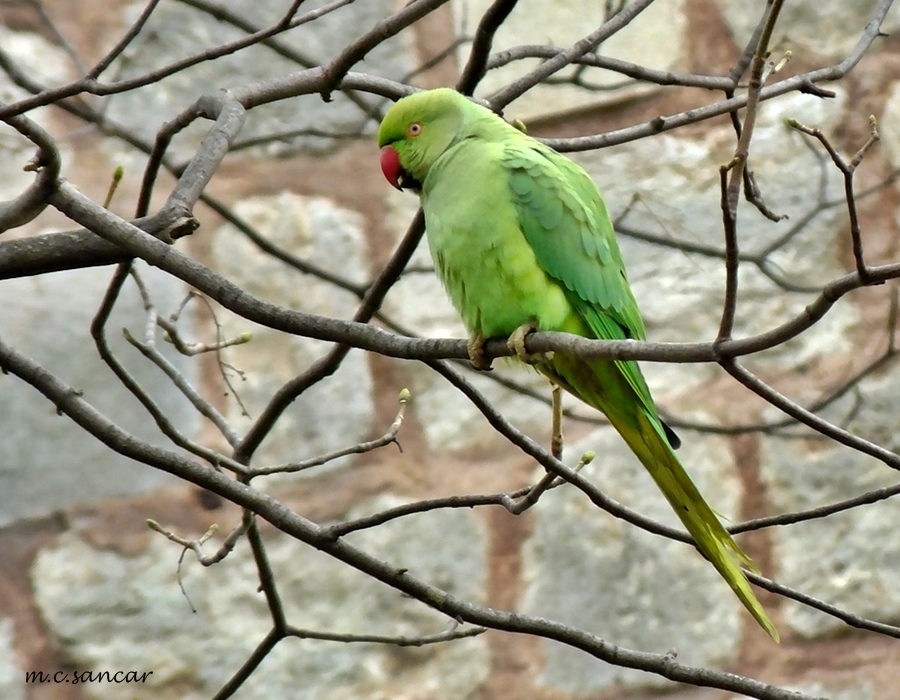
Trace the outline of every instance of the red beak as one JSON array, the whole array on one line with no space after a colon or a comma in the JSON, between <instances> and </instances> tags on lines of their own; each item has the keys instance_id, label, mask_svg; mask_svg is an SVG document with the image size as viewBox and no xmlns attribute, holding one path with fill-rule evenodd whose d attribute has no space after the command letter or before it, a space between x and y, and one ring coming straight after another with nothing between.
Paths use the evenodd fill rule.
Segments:
<instances>
[{"instance_id":1,"label":"red beak","mask_svg":"<svg viewBox=\"0 0 900 700\"><path fill-rule=\"evenodd\" d=\"M383 174L390 184L396 188L401 190L401 179L403 175L403 169L400 163L398 151L392 146L388 145L381 149L380 161Z\"/></svg>"}]
</instances>

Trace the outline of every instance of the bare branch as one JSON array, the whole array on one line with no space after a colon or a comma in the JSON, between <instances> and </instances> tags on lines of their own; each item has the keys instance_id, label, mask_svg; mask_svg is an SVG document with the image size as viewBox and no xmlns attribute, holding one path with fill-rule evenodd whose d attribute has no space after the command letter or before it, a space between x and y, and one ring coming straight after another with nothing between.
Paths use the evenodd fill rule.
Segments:
<instances>
[{"instance_id":1,"label":"bare branch","mask_svg":"<svg viewBox=\"0 0 900 700\"><path fill-rule=\"evenodd\" d=\"M736 82L730 78L695 74L686 74L654 69L612 57L595 54L585 54L571 61L572 65L595 67L622 74L636 80L662 86L696 87L712 90L726 90L736 88ZM492 70L526 58L537 58L548 59L556 57L561 51L557 48L545 45L523 45L504 50L491 55L487 63L487 69Z\"/></svg>"},{"instance_id":2,"label":"bare branch","mask_svg":"<svg viewBox=\"0 0 900 700\"><path fill-rule=\"evenodd\" d=\"M149 342L143 343L134 338L127 329L123 329L124 338L148 359L161 369L172 382L200 413L209 419L220 431L232 447L240 440L234 430L220 413L194 389L177 368L171 363Z\"/></svg>"},{"instance_id":3,"label":"bare branch","mask_svg":"<svg viewBox=\"0 0 900 700\"><path fill-rule=\"evenodd\" d=\"M91 324L91 333L99 355L126 389L137 399L154 420L162 433L178 446L206 460L215 468L225 467L239 474L246 470L243 465L215 451L199 444L183 435L165 413L115 356L108 342L106 334L106 326L113 308L130 271L131 263L125 262L118 267L112 279L102 302Z\"/></svg>"},{"instance_id":4,"label":"bare branch","mask_svg":"<svg viewBox=\"0 0 900 700\"><path fill-rule=\"evenodd\" d=\"M858 275L863 282L869 281L869 269L865 261L854 191L853 180L856 169L871 148L880 138L877 128L877 123L874 116L870 116L870 135L849 163L844 160L826 137L819 129L815 129L802 125L795 120L788 120L789 126L803 133L815 137L824 146L834 163L842 173L844 177L845 195L850 222L850 230L854 257Z\"/></svg>"},{"instance_id":5,"label":"bare branch","mask_svg":"<svg viewBox=\"0 0 900 700\"><path fill-rule=\"evenodd\" d=\"M87 80L96 81L126 49L133 41L145 26L151 15L159 4L160 0L148 0L147 4L136 19L116 45L88 71L84 74Z\"/></svg>"},{"instance_id":6,"label":"bare branch","mask_svg":"<svg viewBox=\"0 0 900 700\"><path fill-rule=\"evenodd\" d=\"M747 98L747 108L733 159L720 168L722 195L723 224L725 235L725 263L726 279L725 298L717 342L731 339L737 303L738 271L739 267L737 233L736 229L738 198L741 184L744 180L751 139L754 130L762 85L765 58L768 54L769 41L782 5L782 0L772 0L767 6L762 32L751 62L751 75Z\"/></svg>"},{"instance_id":7,"label":"bare branch","mask_svg":"<svg viewBox=\"0 0 900 700\"><path fill-rule=\"evenodd\" d=\"M866 630L900 639L900 627L867 619L851 613L806 594L801 593L756 574L749 572L748 577L755 585L801 603L837 618L854 628Z\"/></svg>"},{"instance_id":8,"label":"bare branch","mask_svg":"<svg viewBox=\"0 0 900 700\"><path fill-rule=\"evenodd\" d=\"M319 91L325 101L330 101L332 92L342 83L352 67L364 58L367 53L375 46L395 35L408 26L445 4L448 0L412 0L400 11L384 19L370 31L344 48L336 59L322 69L321 73L322 83Z\"/></svg>"},{"instance_id":9,"label":"bare branch","mask_svg":"<svg viewBox=\"0 0 900 700\"><path fill-rule=\"evenodd\" d=\"M368 643L383 644L402 647L418 647L479 636L488 630L484 627L475 627L462 630L456 629L456 624L446 631L430 635L414 636L394 636L372 635L327 633L290 627L288 629L287 636L303 639L311 639L344 643Z\"/></svg>"},{"instance_id":10,"label":"bare branch","mask_svg":"<svg viewBox=\"0 0 900 700\"><path fill-rule=\"evenodd\" d=\"M342 344L337 346L326 356L317 362L304 373L283 385L270 401L259 418L236 450L236 458L240 461L247 461L274 425L276 420L294 399L309 388L336 371L351 348L351 344ZM377 280L369 288L351 322L370 329L367 323L378 310L385 296L397 280L416 249L424 232L424 217L420 211Z\"/></svg>"},{"instance_id":11,"label":"bare branch","mask_svg":"<svg viewBox=\"0 0 900 700\"><path fill-rule=\"evenodd\" d=\"M739 95L704 106L669 116L660 116L646 123L611 131L600 135L555 139L541 139L544 143L561 152L588 150L609 147L734 112L747 107L748 95ZM794 91L809 92L829 96L817 88L817 84L839 80L849 73L858 63L877 37L881 36L880 27L894 0L880 0L873 11L872 17L852 52L840 64L789 77L763 88L759 94L759 100L763 101Z\"/></svg>"},{"instance_id":12,"label":"bare branch","mask_svg":"<svg viewBox=\"0 0 900 700\"><path fill-rule=\"evenodd\" d=\"M568 49L560 52L523 77L490 96L487 100L494 110L501 111L511 102L539 83L595 48L599 44L626 26L651 4L654 0L633 0L624 9L614 15L595 31L581 39Z\"/></svg>"},{"instance_id":13,"label":"bare branch","mask_svg":"<svg viewBox=\"0 0 900 700\"><path fill-rule=\"evenodd\" d=\"M407 389L403 389L399 395L400 407L394 420L388 430L381 436L374 440L364 442L317 457L300 462L277 466L259 468L248 470L251 477L268 475L278 473L294 473L322 465L348 455L363 454L394 443L403 452L397 437L401 427L410 394Z\"/></svg>"},{"instance_id":14,"label":"bare branch","mask_svg":"<svg viewBox=\"0 0 900 700\"><path fill-rule=\"evenodd\" d=\"M55 187L59 178L61 165L60 155L53 139L45 130L34 121L23 116L17 116L2 119L39 147L38 151L32 160L24 166L24 170L37 173L35 180L20 196L10 202L0 202L0 234L17 227L23 226L37 217L48 206L48 197Z\"/></svg>"},{"instance_id":15,"label":"bare branch","mask_svg":"<svg viewBox=\"0 0 900 700\"><path fill-rule=\"evenodd\" d=\"M463 94L472 95L475 89L488 70L487 64L494 37L499 28L516 6L518 0L495 0L482 17L478 26L467 63L457 83L456 89Z\"/></svg>"},{"instance_id":16,"label":"bare branch","mask_svg":"<svg viewBox=\"0 0 900 700\"><path fill-rule=\"evenodd\" d=\"M724 360L719 364L738 381L752 391L765 399L771 404L822 434L827 436L838 442L877 459L893 469L900 470L900 455L855 435L832 424L798 405L771 387L733 360Z\"/></svg>"},{"instance_id":17,"label":"bare branch","mask_svg":"<svg viewBox=\"0 0 900 700\"><path fill-rule=\"evenodd\" d=\"M199 563L205 567L209 567L223 560L234 548L237 542L246 532L249 526L249 519L244 518L241 524L231 531L216 551L210 555L203 555L202 547L218 530L218 525L214 524L199 539L188 540L164 528L154 520L149 519L145 522L149 528L161 534L169 540L182 546L185 551L189 550L194 552Z\"/></svg>"}]
</instances>

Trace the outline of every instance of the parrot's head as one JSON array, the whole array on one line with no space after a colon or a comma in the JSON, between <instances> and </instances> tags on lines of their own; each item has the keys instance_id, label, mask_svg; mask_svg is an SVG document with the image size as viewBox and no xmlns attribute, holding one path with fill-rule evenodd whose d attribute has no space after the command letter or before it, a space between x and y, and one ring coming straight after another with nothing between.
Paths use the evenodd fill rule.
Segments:
<instances>
[{"instance_id":1,"label":"parrot's head","mask_svg":"<svg viewBox=\"0 0 900 700\"><path fill-rule=\"evenodd\" d=\"M389 109L381 123L378 135L378 143L381 150L381 168L387 180L398 189L407 188L420 191L431 166L456 140L464 123L468 107L473 105L463 96L448 87L418 93L402 98Z\"/></svg>"}]
</instances>

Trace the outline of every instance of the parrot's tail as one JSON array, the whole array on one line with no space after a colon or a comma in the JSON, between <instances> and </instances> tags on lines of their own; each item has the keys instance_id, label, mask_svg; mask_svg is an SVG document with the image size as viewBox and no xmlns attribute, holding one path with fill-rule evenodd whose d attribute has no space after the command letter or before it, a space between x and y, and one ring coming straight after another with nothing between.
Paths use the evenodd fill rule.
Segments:
<instances>
[{"instance_id":1,"label":"parrot's tail","mask_svg":"<svg viewBox=\"0 0 900 700\"><path fill-rule=\"evenodd\" d=\"M588 363L569 359L561 354L552 361L537 368L568 391L604 413L648 471L693 539L698 549L713 565L761 627L777 642L780 635L753 592L741 564L757 574L757 569L723 526L715 513L706 502L677 457L661 420L647 410L647 403L653 404L648 393L647 402L639 401L634 385L621 370L619 363L602 361Z\"/></svg>"},{"instance_id":2,"label":"parrot's tail","mask_svg":"<svg viewBox=\"0 0 900 700\"><path fill-rule=\"evenodd\" d=\"M639 409L637 413L637 424L614 415L606 414L651 475L690 534L702 554L710 561L751 614L775 641L779 641L778 632L752 590L748 580L741 568L741 564L758 573L753 563L732 538L700 493L669 444L660 422Z\"/></svg>"}]
</instances>

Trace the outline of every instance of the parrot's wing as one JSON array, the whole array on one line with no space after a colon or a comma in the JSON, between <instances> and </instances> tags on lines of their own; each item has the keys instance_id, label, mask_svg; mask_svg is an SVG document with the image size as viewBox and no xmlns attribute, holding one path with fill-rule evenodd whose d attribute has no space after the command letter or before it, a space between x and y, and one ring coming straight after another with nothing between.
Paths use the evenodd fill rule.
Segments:
<instances>
[{"instance_id":1,"label":"parrot's wing","mask_svg":"<svg viewBox=\"0 0 900 700\"><path fill-rule=\"evenodd\" d=\"M610 219L598 189L586 172L569 160L538 143L508 145L502 160L517 209L521 228L541 268L564 287L571 303L598 339L646 339L645 327L629 285ZM637 364L632 361L615 361L618 367L650 415L658 417L650 392Z\"/></svg>"}]
</instances>

